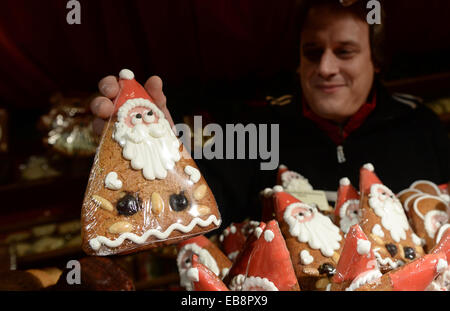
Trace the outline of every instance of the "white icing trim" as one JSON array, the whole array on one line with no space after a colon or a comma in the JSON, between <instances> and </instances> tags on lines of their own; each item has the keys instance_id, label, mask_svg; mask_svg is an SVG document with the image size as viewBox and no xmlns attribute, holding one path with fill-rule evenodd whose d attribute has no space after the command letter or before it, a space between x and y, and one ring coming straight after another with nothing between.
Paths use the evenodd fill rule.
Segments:
<instances>
[{"instance_id":1,"label":"white icing trim","mask_svg":"<svg viewBox=\"0 0 450 311\"><path fill-rule=\"evenodd\" d=\"M435 199L441 202L446 206L446 202L440 198L439 197L427 194L423 194L423 196L414 201L413 208L416 214L423 220L424 220L424 216L418 209L418 203L423 200L426 199Z\"/></svg>"},{"instance_id":2,"label":"white icing trim","mask_svg":"<svg viewBox=\"0 0 450 311\"><path fill-rule=\"evenodd\" d=\"M374 269L362 273L357 276L352 282L349 287L344 290L349 291L353 291L358 288L365 284L370 283L378 279L382 276L382 274L379 269Z\"/></svg>"},{"instance_id":3,"label":"white icing trim","mask_svg":"<svg viewBox=\"0 0 450 311\"><path fill-rule=\"evenodd\" d=\"M259 239L263 231L264 230L260 227L258 227L254 230L256 231L254 232L256 237Z\"/></svg>"},{"instance_id":4,"label":"white icing trim","mask_svg":"<svg viewBox=\"0 0 450 311\"><path fill-rule=\"evenodd\" d=\"M427 184L433 188L437 193L437 195L440 195L442 193L441 191L436 184L430 181L426 180L417 180L411 184L409 188L413 188L419 184ZM422 192L424 191L418 190Z\"/></svg>"},{"instance_id":5,"label":"white icing trim","mask_svg":"<svg viewBox=\"0 0 450 311\"><path fill-rule=\"evenodd\" d=\"M120 79L131 80L135 78L134 74L131 70L127 69L122 69L119 74Z\"/></svg>"},{"instance_id":6,"label":"white icing trim","mask_svg":"<svg viewBox=\"0 0 450 311\"><path fill-rule=\"evenodd\" d=\"M408 197L405 201L403 205L403 209L404 208L406 212L409 212L409 203L410 201L415 199L425 194L421 192L414 194Z\"/></svg>"},{"instance_id":7,"label":"white icing trim","mask_svg":"<svg viewBox=\"0 0 450 311\"><path fill-rule=\"evenodd\" d=\"M416 194L420 193L422 192L417 189L407 188L403 190L396 194L397 198L398 198L402 195L408 192L412 192Z\"/></svg>"},{"instance_id":8,"label":"white icing trim","mask_svg":"<svg viewBox=\"0 0 450 311\"><path fill-rule=\"evenodd\" d=\"M283 192L284 190L284 189L281 185L277 185L273 187L273 191L276 192Z\"/></svg>"},{"instance_id":9,"label":"white icing trim","mask_svg":"<svg viewBox=\"0 0 450 311\"><path fill-rule=\"evenodd\" d=\"M307 250L302 250L300 253L301 263L304 265L308 265L314 262L314 257L310 255L309 251Z\"/></svg>"},{"instance_id":10,"label":"white icing trim","mask_svg":"<svg viewBox=\"0 0 450 311\"><path fill-rule=\"evenodd\" d=\"M178 253L177 258L177 265L179 270L181 270L183 266L183 262L182 261L184 256L186 252L190 251L198 256L200 263L204 265L214 273L214 274L219 275L220 271L219 267L214 257L210 254L208 250L201 247L195 243L190 243L183 246Z\"/></svg>"},{"instance_id":11,"label":"white icing trim","mask_svg":"<svg viewBox=\"0 0 450 311\"><path fill-rule=\"evenodd\" d=\"M249 291L256 287L258 291L264 290L267 291L278 291L278 289L273 282L272 282L266 278L264 278L251 276L246 278L242 286L242 290L245 291Z\"/></svg>"},{"instance_id":12,"label":"white icing trim","mask_svg":"<svg viewBox=\"0 0 450 311\"><path fill-rule=\"evenodd\" d=\"M264 238L267 242L271 242L274 238L275 237L274 233L270 230L265 230L264 234Z\"/></svg>"},{"instance_id":13,"label":"white icing trim","mask_svg":"<svg viewBox=\"0 0 450 311\"><path fill-rule=\"evenodd\" d=\"M372 172L374 172L374 168L373 164L369 163L367 163L363 165L363 168Z\"/></svg>"},{"instance_id":14,"label":"white icing trim","mask_svg":"<svg viewBox=\"0 0 450 311\"><path fill-rule=\"evenodd\" d=\"M371 248L371 244L370 241L362 239L357 239L357 250L358 254L363 255L369 254Z\"/></svg>"},{"instance_id":15,"label":"white icing trim","mask_svg":"<svg viewBox=\"0 0 450 311\"><path fill-rule=\"evenodd\" d=\"M189 268L187 272L187 276L190 281L193 282L198 282L199 280L199 272L197 268Z\"/></svg>"},{"instance_id":16,"label":"white icing trim","mask_svg":"<svg viewBox=\"0 0 450 311\"><path fill-rule=\"evenodd\" d=\"M378 252L380 249L378 248L376 248L372 250L379 264L383 266L388 265L393 269L395 269L405 264L404 263L402 260L396 260L395 262L390 258L389 257L383 258L381 256Z\"/></svg>"},{"instance_id":17,"label":"white icing trim","mask_svg":"<svg viewBox=\"0 0 450 311\"><path fill-rule=\"evenodd\" d=\"M423 239L422 239L414 233L412 233L411 238L412 236L412 240L415 245L422 246L425 244L425 240Z\"/></svg>"},{"instance_id":18,"label":"white icing trim","mask_svg":"<svg viewBox=\"0 0 450 311\"><path fill-rule=\"evenodd\" d=\"M221 276L222 279L226 277L229 272L230 268L225 267L225 268L222 269Z\"/></svg>"},{"instance_id":19,"label":"white icing trim","mask_svg":"<svg viewBox=\"0 0 450 311\"><path fill-rule=\"evenodd\" d=\"M439 243L439 242L441 239L446 230L450 228L450 224L446 224L442 226L441 226L436 236L436 244Z\"/></svg>"},{"instance_id":20,"label":"white icing trim","mask_svg":"<svg viewBox=\"0 0 450 311\"><path fill-rule=\"evenodd\" d=\"M230 281L229 288L232 291L242 291L242 286L245 280L245 275L241 274L238 274Z\"/></svg>"},{"instance_id":21,"label":"white icing trim","mask_svg":"<svg viewBox=\"0 0 450 311\"><path fill-rule=\"evenodd\" d=\"M98 236L90 240L89 243L93 250L98 250L103 244L110 248L114 248L120 246L126 239L131 241L137 244L141 244L145 243L150 236L155 236L157 239L162 240L167 239L174 230L180 231L184 233L190 232L197 225L202 227L206 227L213 223L217 226L219 226L222 220L218 220L215 215L211 215L205 220L197 217L192 219L192 221L186 226L179 223L173 223L163 232L156 229L149 229L141 236L129 232L121 234L117 239L111 240L104 236Z\"/></svg>"},{"instance_id":22,"label":"white icing trim","mask_svg":"<svg viewBox=\"0 0 450 311\"><path fill-rule=\"evenodd\" d=\"M235 226L233 225L231 225L230 228L230 232L233 234L235 234L237 230Z\"/></svg>"},{"instance_id":23,"label":"white icing trim","mask_svg":"<svg viewBox=\"0 0 450 311\"><path fill-rule=\"evenodd\" d=\"M123 185L122 181L118 178L118 174L115 172L111 172L109 173L108 173L105 179L105 186L107 189L114 190L119 190L121 189Z\"/></svg>"},{"instance_id":24,"label":"white icing trim","mask_svg":"<svg viewBox=\"0 0 450 311\"><path fill-rule=\"evenodd\" d=\"M200 180L201 176L201 175L199 170L191 166L187 165L184 170L185 173L190 176L190 180L195 184L196 183Z\"/></svg>"},{"instance_id":25,"label":"white icing trim","mask_svg":"<svg viewBox=\"0 0 450 311\"><path fill-rule=\"evenodd\" d=\"M436 210L431 210L427 213L426 214L424 218L424 226L427 233L430 238L434 238L436 234L439 229L443 224L438 228L435 230L433 230L432 225L433 218L437 216L437 217L442 216L447 220L445 223L448 223L448 216L447 212L440 210L434 209Z\"/></svg>"},{"instance_id":26,"label":"white icing trim","mask_svg":"<svg viewBox=\"0 0 450 311\"><path fill-rule=\"evenodd\" d=\"M372 229L372 234L373 234L382 238L385 236L384 232L379 224L375 224L373 228Z\"/></svg>"},{"instance_id":27,"label":"white icing trim","mask_svg":"<svg viewBox=\"0 0 450 311\"><path fill-rule=\"evenodd\" d=\"M351 184L349 178L345 177L344 177L340 179L339 184L341 186L349 186Z\"/></svg>"},{"instance_id":28,"label":"white icing trim","mask_svg":"<svg viewBox=\"0 0 450 311\"><path fill-rule=\"evenodd\" d=\"M439 259L439 260L436 266L436 272L439 274L445 271L448 267L448 263L447 261L443 259Z\"/></svg>"}]
</instances>

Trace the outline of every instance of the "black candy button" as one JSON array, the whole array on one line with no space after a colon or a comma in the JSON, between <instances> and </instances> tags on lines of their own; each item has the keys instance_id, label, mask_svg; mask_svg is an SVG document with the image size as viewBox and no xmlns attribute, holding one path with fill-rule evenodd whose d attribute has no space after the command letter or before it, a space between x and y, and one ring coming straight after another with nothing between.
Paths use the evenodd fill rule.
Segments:
<instances>
[{"instance_id":1,"label":"black candy button","mask_svg":"<svg viewBox=\"0 0 450 311\"><path fill-rule=\"evenodd\" d=\"M185 195L184 196L184 191L182 191L178 194L172 194L169 198L169 202L172 209L177 212L182 211L188 207L189 203Z\"/></svg>"},{"instance_id":2,"label":"black candy button","mask_svg":"<svg viewBox=\"0 0 450 311\"><path fill-rule=\"evenodd\" d=\"M329 277L333 276L336 272L336 270L334 266L332 264L328 263L324 263L318 269L320 274L325 274Z\"/></svg>"},{"instance_id":3,"label":"black candy button","mask_svg":"<svg viewBox=\"0 0 450 311\"><path fill-rule=\"evenodd\" d=\"M397 247L393 244L386 244L385 246L388 251L393 258L397 253Z\"/></svg>"},{"instance_id":4,"label":"black candy button","mask_svg":"<svg viewBox=\"0 0 450 311\"><path fill-rule=\"evenodd\" d=\"M117 209L119 214L121 215L130 216L136 213L140 210L141 207L140 200L138 197L131 194L126 194L125 196L120 199L117 203L116 208Z\"/></svg>"},{"instance_id":5,"label":"black candy button","mask_svg":"<svg viewBox=\"0 0 450 311\"><path fill-rule=\"evenodd\" d=\"M409 247L404 247L404 252L406 260L407 259L413 260L416 256L415 251L413 248Z\"/></svg>"}]
</instances>

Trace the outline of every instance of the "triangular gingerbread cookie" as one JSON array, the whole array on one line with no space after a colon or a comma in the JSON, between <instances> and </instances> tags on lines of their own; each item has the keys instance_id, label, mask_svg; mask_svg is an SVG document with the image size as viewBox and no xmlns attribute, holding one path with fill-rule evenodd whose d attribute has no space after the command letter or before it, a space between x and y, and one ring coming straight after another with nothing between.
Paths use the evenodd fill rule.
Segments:
<instances>
[{"instance_id":1,"label":"triangular gingerbread cookie","mask_svg":"<svg viewBox=\"0 0 450 311\"><path fill-rule=\"evenodd\" d=\"M286 241L297 278L302 290L325 290L335 272L336 265L337 265L342 247L343 237L341 230L328 217L324 215L315 207L302 202L287 192L281 191L273 193L276 218L280 224L281 230Z\"/></svg>"},{"instance_id":2,"label":"triangular gingerbread cookie","mask_svg":"<svg viewBox=\"0 0 450 311\"><path fill-rule=\"evenodd\" d=\"M143 87L134 78L134 73L125 69L119 73L120 92L114 101L115 112L103 131L102 139L93 164L82 208L82 224L83 248L86 253L92 255L108 255L131 252L169 244L216 229L221 224L221 218L213 195L194 161L175 135L164 114L155 104Z\"/></svg>"},{"instance_id":3,"label":"triangular gingerbread cookie","mask_svg":"<svg viewBox=\"0 0 450 311\"><path fill-rule=\"evenodd\" d=\"M361 227L373 245L373 250L383 273L396 268L417 258L425 254L421 245L421 240L412 230L410 226L406 215L400 202L390 189L383 184L375 173L373 165L369 163L364 165L360 170L360 191L361 197L360 201L362 214L360 222Z\"/></svg>"}]
</instances>

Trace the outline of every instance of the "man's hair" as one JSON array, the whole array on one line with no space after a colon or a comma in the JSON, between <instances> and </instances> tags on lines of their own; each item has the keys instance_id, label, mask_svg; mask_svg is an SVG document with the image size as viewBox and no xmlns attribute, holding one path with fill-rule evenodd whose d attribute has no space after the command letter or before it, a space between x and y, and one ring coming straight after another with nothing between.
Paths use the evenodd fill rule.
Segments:
<instances>
[{"instance_id":1,"label":"man's hair","mask_svg":"<svg viewBox=\"0 0 450 311\"><path fill-rule=\"evenodd\" d=\"M300 34L309 13L312 8L323 7L329 8L338 12L349 12L363 21L366 22L367 14L371 11L366 7L368 1L364 0L358 0L353 4L349 6L343 6L339 0L301 0L298 4L297 18L298 28L297 26L298 33L298 37L300 40ZM368 24L369 28L369 39L370 43L372 60L375 67L383 71L386 65L386 58L384 46L385 40L385 14L382 8L381 11L381 24L374 24L372 25Z\"/></svg>"}]
</instances>

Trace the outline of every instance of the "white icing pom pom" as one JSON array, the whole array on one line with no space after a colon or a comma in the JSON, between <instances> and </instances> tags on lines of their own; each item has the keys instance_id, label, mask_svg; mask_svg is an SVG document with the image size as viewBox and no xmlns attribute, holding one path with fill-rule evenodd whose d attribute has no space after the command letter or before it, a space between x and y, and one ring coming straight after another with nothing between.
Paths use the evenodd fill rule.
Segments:
<instances>
[{"instance_id":1,"label":"white icing pom pom","mask_svg":"<svg viewBox=\"0 0 450 311\"><path fill-rule=\"evenodd\" d=\"M263 231L261 227L257 227L254 232L256 237L259 239L259 238L262 233L262 231Z\"/></svg>"},{"instance_id":2,"label":"white icing pom pom","mask_svg":"<svg viewBox=\"0 0 450 311\"><path fill-rule=\"evenodd\" d=\"M282 186L278 185L277 185L273 187L273 191L276 192L283 192L284 190Z\"/></svg>"},{"instance_id":3,"label":"white icing pom pom","mask_svg":"<svg viewBox=\"0 0 450 311\"><path fill-rule=\"evenodd\" d=\"M266 230L264 233L264 237L267 242L271 242L272 241L274 237L274 233L270 230Z\"/></svg>"},{"instance_id":4,"label":"white icing pom pom","mask_svg":"<svg viewBox=\"0 0 450 311\"><path fill-rule=\"evenodd\" d=\"M340 183L341 186L346 186L350 185L350 180L346 177L342 177L344 178L341 178L339 183Z\"/></svg>"},{"instance_id":5,"label":"white icing pom pom","mask_svg":"<svg viewBox=\"0 0 450 311\"><path fill-rule=\"evenodd\" d=\"M199 281L199 272L197 268L190 268L187 272L187 276L190 281L197 282Z\"/></svg>"},{"instance_id":6,"label":"white icing pom pom","mask_svg":"<svg viewBox=\"0 0 450 311\"><path fill-rule=\"evenodd\" d=\"M436 267L436 272L440 274L441 273L447 269L448 265L447 261L442 259L439 259L439 260Z\"/></svg>"},{"instance_id":7,"label":"white icing pom pom","mask_svg":"<svg viewBox=\"0 0 450 311\"><path fill-rule=\"evenodd\" d=\"M280 166L279 164L279 169L287 169L287 166L282 164Z\"/></svg>"},{"instance_id":8,"label":"white icing pom pom","mask_svg":"<svg viewBox=\"0 0 450 311\"><path fill-rule=\"evenodd\" d=\"M120 71L119 76L121 79L130 80L134 79L134 74L131 70L125 69L124 69Z\"/></svg>"},{"instance_id":9,"label":"white icing pom pom","mask_svg":"<svg viewBox=\"0 0 450 311\"><path fill-rule=\"evenodd\" d=\"M357 250L358 254L363 255L365 255L369 253L371 246L371 245L370 241L362 239L358 239L357 242Z\"/></svg>"},{"instance_id":10,"label":"white icing pom pom","mask_svg":"<svg viewBox=\"0 0 450 311\"><path fill-rule=\"evenodd\" d=\"M374 170L374 166L370 163L368 163L364 165L363 168L373 172Z\"/></svg>"}]
</instances>

